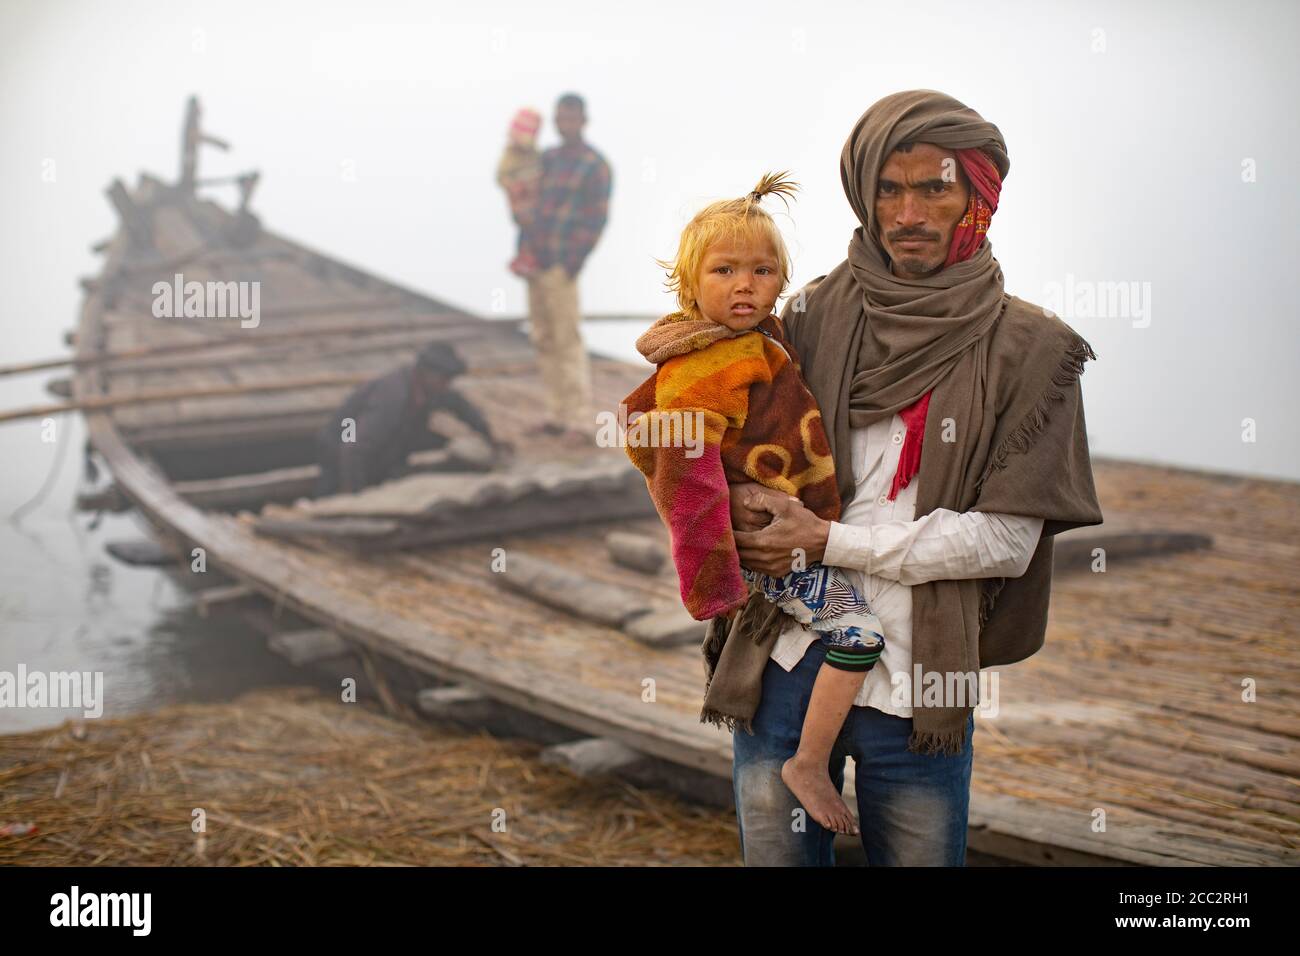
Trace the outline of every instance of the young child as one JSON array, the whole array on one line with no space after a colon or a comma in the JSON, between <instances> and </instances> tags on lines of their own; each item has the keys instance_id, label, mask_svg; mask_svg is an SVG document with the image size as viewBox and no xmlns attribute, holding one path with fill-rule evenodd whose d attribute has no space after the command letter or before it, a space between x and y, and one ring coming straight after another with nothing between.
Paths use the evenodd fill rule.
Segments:
<instances>
[{"instance_id":1,"label":"young child","mask_svg":"<svg viewBox=\"0 0 1300 956\"><path fill-rule=\"evenodd\" d=\"M516 256L508 267L520 277L526 277L537 271L538 264L529 246L528 236L539 197L542 172L541 154L536 147L536 137L541 124L541 116L536 110L525 108L518 111L510 124L507 143L497 169L497 180L506 192L512 216L520 228Z\"/></svg>"},{"instance_id":2,"label":"young child","mask_svg":"<svg viewBox=\"0 0 1300 956\"><path fill-rule=\"evenodd\" d=\"M652 500L669 530L682 601L695 620L735 615L755 588L818 635L827 653L814 685L797 753L782 766L782 778L812 817L826 829L857 833L848 809L829 777L829 753L864 679L885 646L880 623L852 582L837 568L814 563L776 579L741 568L731 527L728 483L756 482L794 497L824 520L838 520L841 505L830 449L816 402L800 375L798 361L772 308L789 281L789 256L773 218L758 205L769 192L785 198L799 188L782 174L767 174L747 197L713 203L697 214L683 230L675 262L659 262L671 271L668 286L676 292L680 310L657 320L636 344L657 371L627 398L626 453L645 475Z\"/></svg>"}]
</instances>

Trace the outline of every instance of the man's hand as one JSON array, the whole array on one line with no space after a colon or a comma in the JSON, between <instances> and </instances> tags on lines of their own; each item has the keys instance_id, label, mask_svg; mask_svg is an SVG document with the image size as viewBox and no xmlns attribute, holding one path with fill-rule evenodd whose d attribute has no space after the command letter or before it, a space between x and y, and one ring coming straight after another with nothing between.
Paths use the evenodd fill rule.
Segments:
<instances>
[{"instance_id":1,"label":"man's hand","mask_svg":"<svg viewBox=\"0 0 1300 956\"><path fill-rule=\"evenodd\" d=\"M822 519L796 499L779 495L773 496L752 496L749 500L749 507L767 511L772 515L771 523L758 531L734 531L740 563L751 570L774 577L781 577L791 572L797 550L803 551L803 568L820 561L824 554L831 523Z\"/></svg>"},{"instance_id":2,"label":"man's hand","mask_svg":"<svg viewBox=\"0 0 1300 956\"><path fill-rule=\"evenodd\" d=\"M730 515L733 528L738 531L756 531L768 525L772 519L771 511L756 506L760 500L769 497L778 502L784 500L787 496L754 482L730 484Z\"/></svg>"}]
</instances>

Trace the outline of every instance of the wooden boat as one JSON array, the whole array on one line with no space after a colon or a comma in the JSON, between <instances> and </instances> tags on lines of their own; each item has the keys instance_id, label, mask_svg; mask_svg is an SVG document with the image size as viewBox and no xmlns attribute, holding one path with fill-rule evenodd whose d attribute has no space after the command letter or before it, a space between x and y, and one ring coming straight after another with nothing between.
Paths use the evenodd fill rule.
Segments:
<instances>
[{"instance_id":1,"label":"wooden boat","mask_svg":"<svg viewBox=\"0 0 1300 956\"><path fill-rule=\"evenodd\" d=\"M109 193L122 219L97 278L88 282L76 340L75 400L100 405L87 413L90 442L107 463L120 494L146 516L187 566L219 571L371 654L484 693L496 701L665 761L730 778L730 735L698 719L703 686L698 627L683 626L671 563L649 573L613 561L605 537L616 530L667 544L642 485L626 481L626 456L617 446L576 453L538 432L541 385L529 340L517 323L484 319L262 228L246 201L233 210L197 197L190 136L185 173L175 186L144 174L132 190L116 183ZM1292 864L1300 860L1296 594L1300 500L1296 485L1098 459L1095 469L1107 519L1103 537L1061 538L1051 624L1044 651L1001 674L1001 713L977 718L970 847L998 856L1033 863ZM416 485L382 489L364 507L338 500L293 505L311 487L314 436L353 384L413 358L417 346L436 337L455 341L472 370L459 386L517 451L515 463L488 471L415 474ZM151 290L179 273L187 280L261 283L261 322L245 329L238 319L157 318ZM650 369L593 354L592 375L599 405L611 411ZM599 607L596 619L573 612L569 584ZM531 590L510 587L512 560L534 581ZM1097 546L1111 557L1106 573L1088 573ZM116 399L150 393L185 397L116 404ZM1243 703L1242 681L1257 681L1257 699ZM659 622L638 638L632 623L656 618Z\"/></svg>"}]
</instances>

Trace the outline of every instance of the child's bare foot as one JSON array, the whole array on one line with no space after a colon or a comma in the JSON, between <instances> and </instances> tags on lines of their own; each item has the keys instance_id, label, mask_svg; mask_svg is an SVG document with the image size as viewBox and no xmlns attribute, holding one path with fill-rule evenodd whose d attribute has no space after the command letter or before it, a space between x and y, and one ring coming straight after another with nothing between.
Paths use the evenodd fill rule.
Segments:
<instances>
[{"instance_id":1,"label":"child's bare foot","mask_svg":"<svg viewBox=\"0 0 1300 956\"><path fill-rule=\"evenodd\" d=\"M858 829L847 806L835 788L825 767L810 767L801 765L797 755L784 762L781 771L782 779L807 811L822 827L835 832L857 835Z\"/></svg>"}]
</instances>

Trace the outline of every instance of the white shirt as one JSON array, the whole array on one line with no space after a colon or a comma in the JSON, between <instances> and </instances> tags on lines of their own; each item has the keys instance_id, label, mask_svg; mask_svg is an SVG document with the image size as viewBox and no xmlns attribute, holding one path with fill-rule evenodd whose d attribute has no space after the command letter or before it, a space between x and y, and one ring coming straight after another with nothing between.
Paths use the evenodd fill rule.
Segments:
<instances>
[{"instance_id":1,"label":"white shirt","mask_svg":"<svg viewBox=\"0 0 1300 956\"><path fill-rule=\"evenodd\" d=\"M892 702L894 673L911 678L912 586L933 580L990 577L1018 577L1024 573L1038 544L1043 522L1041 518L982 512L959 513L941 508L913 521L919 474L891 502L887 496L899 461L906 425L897 413L891 421L881 420L865 428L850 429L853 470L858 489L838 521L832 522L822 563L846 569L878 617L884 630L885 650L868 674L853 704L904 717L911 717L911 704ZM816 637L791 617L775 644L770 657L787 671L796 666Z\"/></svg>"}]
</instances>

